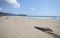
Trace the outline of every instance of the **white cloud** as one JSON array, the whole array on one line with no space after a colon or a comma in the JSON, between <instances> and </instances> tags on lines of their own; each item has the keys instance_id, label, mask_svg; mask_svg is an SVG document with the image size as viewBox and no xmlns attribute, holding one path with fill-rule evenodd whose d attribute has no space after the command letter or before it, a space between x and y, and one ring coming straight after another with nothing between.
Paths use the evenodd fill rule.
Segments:
<instances>
[{"instance_id":1,"label":"white cloud","mask_svg":"<svg viewBox=\"0 0 60 38\"><path fill-rule=\"evenodd\" d=\"M1 8L0 7L0 12L3 12L5 10Z\"/></svg>"},{"instance_id":2,"label":"white cloud","mask_svg":"<svg viewBox=\"0 0 60 38\"><path fill-rule=\"evenodd\" d=\"M20 6L20 4L16 1L18 0L6 0L7 3L11 5L11 6L15 8L19 8Z\"/></svg>"},{"instance_id":3,"label":"white cloud","mask_svg":"<svg viewBox=\"0 0 60 38\"><path fill-rule=\"evenodd\" d=\"M8 4L15 8L20 8L20 2L19 4L17 0L0 0L0 4Z\"/></svg>"},{"instance_id":4,"label":"white cloud","mask_svg":"<svg viewBox=\"0 0 60 38\"><path fill-rule=\"evenodd\" d=\"M35 8L30 8L31 10L35 10Z\"/></svg>"}]
</instances>

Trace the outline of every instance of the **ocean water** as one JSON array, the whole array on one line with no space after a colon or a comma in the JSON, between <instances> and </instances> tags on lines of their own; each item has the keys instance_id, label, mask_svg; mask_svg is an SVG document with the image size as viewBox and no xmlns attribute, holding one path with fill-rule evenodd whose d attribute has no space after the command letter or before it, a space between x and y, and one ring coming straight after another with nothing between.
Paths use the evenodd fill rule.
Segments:
<instances>
[{"instance_id":1,"label":"ocean water","mask_svg":"<svg viewBox=\"0 0 60 38\"><path fill-rule=\"evenodd\" d=\"M16 16L18 17L29 18L34 18L45 19L51 19L56 20L60 20L60 16Z\"/></svg>"}]
</instances>

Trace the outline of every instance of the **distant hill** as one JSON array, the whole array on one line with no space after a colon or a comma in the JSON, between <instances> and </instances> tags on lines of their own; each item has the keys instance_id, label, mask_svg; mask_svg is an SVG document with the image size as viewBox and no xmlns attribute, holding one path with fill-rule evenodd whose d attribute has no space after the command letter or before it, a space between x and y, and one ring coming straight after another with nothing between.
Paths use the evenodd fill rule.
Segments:
<instances>
[{"instance_id":1,"label":"distant hill","mask_svg":"<svg viewBox=\"0 0 60 38\"><path fill-rule=\"evenodd\" d=\"M8 13L0 12L0 16L28 16L25 14L16 14Z\"/></svg>"}]
</instances>

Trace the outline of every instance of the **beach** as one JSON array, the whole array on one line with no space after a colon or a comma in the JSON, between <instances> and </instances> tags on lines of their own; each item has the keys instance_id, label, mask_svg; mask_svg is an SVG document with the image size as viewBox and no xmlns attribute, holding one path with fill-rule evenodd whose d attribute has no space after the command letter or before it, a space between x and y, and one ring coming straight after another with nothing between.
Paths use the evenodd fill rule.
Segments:
<instances>
[{"instance_id":1,"label":"beach","mask_svg":"<svg viewBox=\"0 0 60 38\"><path fill-rule=\"evenodd\" d=\"M60 20L56 20L48 19L43 19L31 18L27 18L15 16L3 16L1 17L0 18L0 38L60 38ZM42 27L47 27L52 29L53 31L54 32L50 33L43 32L34 28L35 26Z\"/></svg>"}]
</instances>

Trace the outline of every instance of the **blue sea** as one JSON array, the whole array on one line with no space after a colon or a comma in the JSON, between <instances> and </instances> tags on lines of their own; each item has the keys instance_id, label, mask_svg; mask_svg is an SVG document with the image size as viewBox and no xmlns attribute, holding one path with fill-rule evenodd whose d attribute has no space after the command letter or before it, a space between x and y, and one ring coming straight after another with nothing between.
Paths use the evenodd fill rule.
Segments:
<instances>
[{"instance_id":1,"label":"blue sea","mask_svg":"<svg viewBox=\"0 0 60 38\"><path fill-rule=\"evenodd\" d=\"M18 17L29 18L34 18L45 19L51 19L56 20L60 20L60 16L20 16Z\"/></svg>"}]
</instances>

